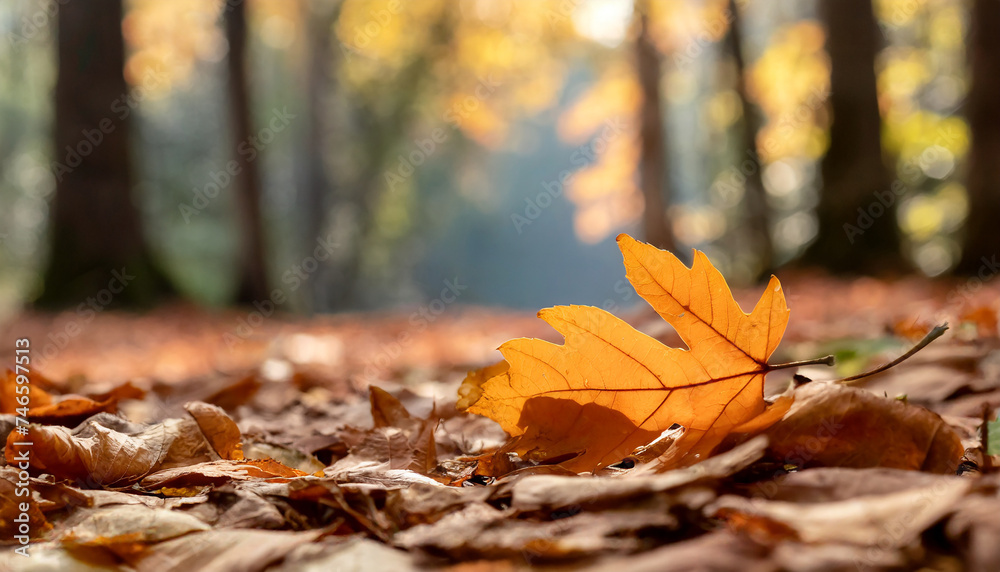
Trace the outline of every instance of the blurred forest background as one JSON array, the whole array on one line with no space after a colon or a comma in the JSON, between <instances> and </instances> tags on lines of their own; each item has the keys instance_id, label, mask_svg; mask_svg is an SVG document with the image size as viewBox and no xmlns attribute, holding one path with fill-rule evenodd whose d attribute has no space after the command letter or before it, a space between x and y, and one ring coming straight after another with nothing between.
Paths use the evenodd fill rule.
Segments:
<instances>
[{"instance_id":1,"label":"blurred forest background","mask_svg":"<svg viewBox=\"0 0 1000 572\"><path fill-rule=\"evenodd\" d=\"M389 308L435 299L533 309L558 303L619 304L631 299L614 237L626 231L679 253L702 248L734 284L751 284L782 265L877 275L960 273L991 277L1000 248L1000 112L1000 3L992 0L132 0L4 0L0 13L0 316L25 305L71 308L103 289L119 290L110 304L128 306L181 297L209 306L274 302L281 310L308 313Z\"/></svg>"}]
</instances>

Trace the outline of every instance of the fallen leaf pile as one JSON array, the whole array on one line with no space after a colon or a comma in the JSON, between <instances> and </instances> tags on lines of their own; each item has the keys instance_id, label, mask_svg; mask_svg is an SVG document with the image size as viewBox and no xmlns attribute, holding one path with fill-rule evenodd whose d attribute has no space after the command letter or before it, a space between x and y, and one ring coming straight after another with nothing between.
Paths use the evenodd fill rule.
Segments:
<instances>
[{"instance_id":1,"label":"fallen leaf pile","mask_svg":"<svg viewBox=\"0 0 1000 572\"><path fill-rule=\"evenodd\" d=\"M789 323L784 290L773 278L750 314L743 313L719 272L699 253L690 269L664 251L621 237L628 278L673 331L635 314L639 330L606 312L580 305L543 310L539 315L564 337L563 343L521 338L500 346L504 361L480 370L488 355L468 352L452 321L427 330L422 363L408 346L410 369L386 368L377 384L348 350L335 359L312 348L387 347L401 331L392 328L382 342L364 336L358 324L289 324L253 366L170 378L137 374L134 378L33 377L28 436L14 433L17 406L13 378L0 377L0 434L7 446L0 467L0 570L134 571L463 570L802 570L1000 570L1000 477L995 409L1000 405L1000 341L980 312L956 308L950 333L905 363L851 387L822 381L839 375L816 366L799 370L813 382L767 365L776 348L781 360L805 359L828 352L872 366L904 351L900 315L887 315L864 339L810 335L825 309L809 295L790 296L796 315ZM15 460L30 440L30 559L14 554L20 473ZM491 320L496 343L531 327L523 319ZM830 332L850 332L847 322L831 319ZM871 315L845 313L840 319L869 320ZM796 325L800 305L806 324Z\"/></svg>"}]
</instances>

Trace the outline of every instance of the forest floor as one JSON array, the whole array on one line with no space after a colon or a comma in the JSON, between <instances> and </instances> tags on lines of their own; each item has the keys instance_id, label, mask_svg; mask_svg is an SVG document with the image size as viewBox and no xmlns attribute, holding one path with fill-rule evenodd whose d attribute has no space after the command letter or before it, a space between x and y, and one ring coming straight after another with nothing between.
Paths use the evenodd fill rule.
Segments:
<instances>
[{"instance_id":1,"label":"forest floor","mask_svg":"<svg viewBox=\"0 0 1000 572\"><path fill-rule=\"evenodd\" d=\"M858 385L868 397L851 394L825 420L828 431L815 430L779 455L763 436L748 440L693 466L662 473L629 474L639 468L623 464L592 476L567 475L555 465L527 466L496 478L476 474L476 458L503 445L507 437L491 420L455 410L458 387L468 371L498 361L497 347L510 338L537 337L560 343L559 335L532 314L468 307L322 317L260 316L248 310L209 311L179 304L143 314L26 313L1 328L0 365L14 368L16 339L30 339L31 431L19 438L14 375L0 389L0 436L7 438L6 464L0 460L0 570L261 570L512 570L531 567L572 570L981 570L1000 570L1000 478L990 457L979 453L982 419L1000 407L1000 284L977 281L878 280L794 276L783 281L791 314L788 330L771 363L836 355L836 369L812 366L798 370L815 384L868 369L902 354L937 324L949 322L948 332L903 363ZM893 458L924 442L923 458L943 431L957 433L966 457L902 468ZM642 302L619 316L670 346L683 346L675 332ZM28 511L18 493L26 481L16 465L25 448L31 460ZM765 394L784 392L795 370L769 373ZM20 514L27 513L30 559L16 554ZM761 288L734 292L743 308L751 308ZM370 398L370 385L386 391Z\"/></svg>"}]
</instances>

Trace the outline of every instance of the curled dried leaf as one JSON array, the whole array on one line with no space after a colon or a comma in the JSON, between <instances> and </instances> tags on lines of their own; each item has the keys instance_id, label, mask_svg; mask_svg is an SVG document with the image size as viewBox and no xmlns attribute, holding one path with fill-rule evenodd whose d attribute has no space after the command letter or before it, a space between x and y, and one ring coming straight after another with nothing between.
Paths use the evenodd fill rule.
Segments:
<instances>
[{"instance_id":1,"label":"curled dried leaf","mask_svg":"<svg viewBox=\"0 0 1000 572\"><path fill-rule=\"evenodd\" d=\"M191 402L184 405L185 409L195 420L202 433L220 458L228 460L238 460L243 459L241 440L241 433L237 425L225 412L221 407L201 402Z\"/></svg>"},{"instance_id":2,"label":"curled dried leaf","mask_svg":"<svg viewBox=\"0 0 1000 572\"><path fill-rule=\"evenodd\" d=\"M194 420L169 419L161 423L142 428L135 434L126 434L95 422L88 422L73 430L59 426L29 425L27 437L12 432L7 438L6 457L8 464L13 462L26 449L31 457L31 470L50 473L58 478L76 481L90 488L105 486L120 487L130 485L156 469L177 464L189 464L209 459L212 451ZM16 445L17 442L31 442L30 447Z\"/></svg>"}]
</instances>

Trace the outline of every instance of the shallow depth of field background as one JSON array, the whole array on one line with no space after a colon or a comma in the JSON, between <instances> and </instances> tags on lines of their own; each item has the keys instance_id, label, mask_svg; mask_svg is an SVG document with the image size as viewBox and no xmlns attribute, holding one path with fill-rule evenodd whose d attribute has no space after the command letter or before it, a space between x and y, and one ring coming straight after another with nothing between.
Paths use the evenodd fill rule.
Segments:
<instances>
[{"instance_id":1,"label":"shallow depth of field background","mask_svg":"<svg viewBox=\"0 0 1000 572\"><path fill-rule=\"evenodd\" d=\"M0 5L0 313L7 317L26 305L75 309L124 266L139 275L109 306L140 306L180 297L209 307L274 302L282 311L308 313L414 307L453 293L460 303L535 309L558 303L631 303L614 237L625 231L681 253L702 248L734 284L748 285L786 265L850 274L982 272L981 258L998 253L996 233L976 232L976 216L997 215L995 118L982 110L997 100L1000 54L993 50L1000 7L984 0L775 1L663 0L102 0L81 11L82 0L8 0Z\"/></svg>"}]
</instances>

